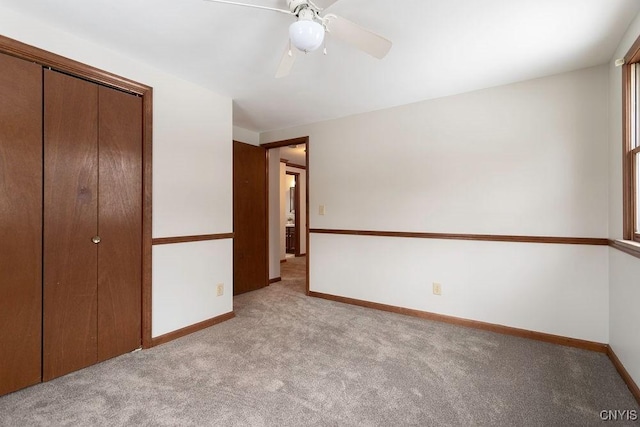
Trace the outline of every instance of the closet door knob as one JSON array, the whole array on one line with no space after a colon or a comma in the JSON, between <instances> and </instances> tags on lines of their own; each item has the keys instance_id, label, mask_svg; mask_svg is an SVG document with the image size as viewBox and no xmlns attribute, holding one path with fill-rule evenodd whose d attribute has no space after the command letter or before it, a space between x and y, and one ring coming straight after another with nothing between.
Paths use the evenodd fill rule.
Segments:
<instances>
[{"instance_id":1,"label":"closet door knob","mask_svg":"<svg viewBox=\"0 0 640 427\"><path fill-rule=\"evenodd\" d=\"M94 244L99 244L101 240L99 236L96 236L91 239Z\"/></svg>"}]
</instances>

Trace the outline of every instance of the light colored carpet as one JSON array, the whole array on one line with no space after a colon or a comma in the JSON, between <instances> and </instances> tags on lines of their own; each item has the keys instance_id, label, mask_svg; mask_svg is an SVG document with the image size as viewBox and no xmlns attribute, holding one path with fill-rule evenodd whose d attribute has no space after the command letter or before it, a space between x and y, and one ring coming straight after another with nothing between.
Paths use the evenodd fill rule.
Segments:
<instances>
[{"instance_id":1,"label":"light colored carpet","mask_svg":"<svg viewBox=\"0 0 640 427\"><path fill-rule=\"evenodd\" d=\"M235 319L153 349L125 355L86 369L0 398L0 426L62 425L87 426L153 425L158 426L294 426L317 425L340 426L444 425L538 426L599 425L601 409L640 410L628 389L605 355L326 301L304 296L304 257L283 263L283 282L235 298Z\"/></svg>"}]
</instances>

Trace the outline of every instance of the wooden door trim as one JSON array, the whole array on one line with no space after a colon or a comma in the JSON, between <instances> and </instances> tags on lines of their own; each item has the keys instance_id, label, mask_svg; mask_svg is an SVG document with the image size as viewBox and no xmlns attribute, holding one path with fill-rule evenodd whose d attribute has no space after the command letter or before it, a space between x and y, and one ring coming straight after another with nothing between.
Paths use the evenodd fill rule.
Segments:
<instances>
[{"instance_id":1,"label":"wooden door trim","mask_svg":"<svg viewBox=\"0 0 640 427\"><path fill-rule=\"evenodd\" d=\"M415 309L373 302L335 295L316 292L312 292L310 296L322 299L383 311L414 317L471 328L524 338L565 346L583 349L601 353L607 353L608 344L597 342L529 330L469 319L419 310Z\"/></svg>"},{"instance_id":2,"label":"wooden door trim","mask_svg":"<svg viewBox=\"0 0 640 427\"><path fill-rule=\"evenodd\" d=\"M287 146L291 145L308 144L309 136L304 136L306 137L301 137L284 140L261 144L259 145L268 150L274 148L278 148Z\"/></svg>"},{"instance_id":3,"label":"wooden door trim","mask_svg":"<svg viewBox=\"0 0 640 427\"><path fill-rule=\"evenodd\" d=\"M138 95L142 98L143 132L142 149L143 190L142 197L143 209L142 228L142 282L141 286L142 298L141 310L142 314L142 348L148 348L152 346L151 326L152 318L152 207L152 145L153 91L151 87L117 75L47 51L26 44L10 38L0 35L0 52L16 57L33 62L45 67L100 84Z\"/></svg>"},{"instance_id":4,"label":"wooden door trim","mask_svg":"<svg viewBox=\"0 0 640 427\"><path fill-rule=\"evenodd\" d=\"M203 235L177 236L172 237L154 238L152 240L152 245L160 245L182 243L186 243L202 241L222 240L229 239L233 239L235 233L232 232L228 233L211 234Z\"/></svg>"},{"instance_id":5,"label":"wooden door trim","mask_svg":"<svg viewBox=\"0 0 640 427\"><path fill-rule=\"evenodd\" d=\"M182 337L221 323L234 318L235 316L234 310L227 313L205 320L159 336L154 338L153 339L153 346L161 345Z\"/></svg>"},{"instance_id":6,"label":"wooden door trim","mask_svg":"<svg viewBox=\"0 0 640 427\"><path fill-rule=\"evenodd\" d=\"M501 235L467 234L441 233L411 232L361 230L321 229L311 229L310 232L316 234L346 235L405 238L435 239L458 240L486 241L495 242L530 243L559 244L587 245L604 246L611 244L607 238L566 237L545 236Z\"/></svg>"},{"instance_id":7,"label":"wooden door trim","mask_svg":"<svg viewBox=\"0 0 640 427\"><path fill-rule=\"evenodd\" d=\"M289 167L294 168L305 170L306 170L306 166L293 163L292 163L288 161L284 161L285 165Z\"/></svg>"},{"instance_id":8,"label":"wooden door trim","mask_svg":"<svg viewBox=\"0 0 640 427\"><path fill-rule=\"evenodd\" d=\"M310 210L309 187L310 177L309 150L309 137L305 136L306 142L305 159L307 170L306 168L305 180L306 184L305 188L306 192L305 196L306 210L306 256L306 294L310 296Z\"/></svg>"},{"instance_id":9,"label":"wooden door trim","mask_svg":"<svg viewBox=\"0 0 640 427\"><path fill-rule=\"evenodd\" d=\"M309 208L309 189L310 175L309 171L310 167L309 162L309 136L300 137L291 139L276 141L269 143L259 144L268 150L275 148L285 147L291 145L305 144L306 146L305 158L306 166L305 185L306 195L305 199L306 209L306 226L305 230L306 242L306 295L310 294L310 238L310 226L309 219L310 215ZM268 260L267 262L267 269L268 267Z\"/></svg>"},{"instance_id":10,"label":"wooden door trim","mask_svg":"<svg viewBox=\"0 0 640 427\"><path fill-rule=\"evenodd\" d=\"M270 188L270 176L269 172L270 166L270 154L268 149L265 149L265 205L266 209L265 234L266 238L265 241L266 261L264 273L266 284L265 286L269 286L272 282L271 282L269 277L270 263L270 237L269 218L270 212L269 208Z\"/></svg>"},{"instance_id":11,"label":"wooden door trim","mask_svg":"<svg viewBox=\"0 0 640 427\"><path fill-rule=\"evenodd\" d=\"M300 192L299 187L300 177L300 173L296 172L289 171L285 171L285 174L288 175L294 176L295 185L294 196L294 240L295 244L294 251L294 257L301 257L300 244L301 239L300 220Z\"/></svg>"},{"instance_id":12,"label":"wooden door trim","mask_svg":"<svg viewBox=\"0 0 640 427\"><path fill-rule=\"evenodd\" d=\"M640 404L640 388L631 376L614 351L611 345L607 345L607 350L606 354L612 362L617 371L624 381L634 397L636 401Z\"/></svg>"},{"instance_id":13,"label":"wooden door trim","mask_svg":"<svg viewBox=\"0 0 640 427\"><path fill-rule=\"evenodd\" d=\"M151 89L150 87L117 75L82 63L23 43L13 39L0 35L0 51L4 53L42 65L74 76L83 78L97 83L140 95L144 95Z\"/></svg>"}]
</instances>

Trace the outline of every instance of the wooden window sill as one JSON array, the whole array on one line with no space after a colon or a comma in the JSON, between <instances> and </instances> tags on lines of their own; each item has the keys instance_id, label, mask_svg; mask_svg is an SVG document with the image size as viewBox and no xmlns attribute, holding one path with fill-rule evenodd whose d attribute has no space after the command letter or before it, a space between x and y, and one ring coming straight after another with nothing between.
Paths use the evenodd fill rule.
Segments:
<instances>
[{"instance_id":1,"label":"wooden window sill","mask_svg":"<svg viewBox=\"0 0 640 427\"><path fill-rule=\"evenodd\" d=\"M609 245L617 249L633 256L640 259L640 243L633 241L628 240L624 240L618 239L620 240L610 240Z\"/></svg>"}]
</instances>

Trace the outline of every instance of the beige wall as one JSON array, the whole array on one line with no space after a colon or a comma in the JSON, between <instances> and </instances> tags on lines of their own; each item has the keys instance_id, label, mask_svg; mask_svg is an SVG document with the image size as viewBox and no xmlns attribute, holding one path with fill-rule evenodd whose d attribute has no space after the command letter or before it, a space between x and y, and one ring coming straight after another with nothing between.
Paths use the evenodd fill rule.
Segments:
<instances>
[{"instance_id":1,"label":"beige wall","mask_svg":"<svg viewBox=\"0 0 640 427\"><path fill-rule=\"evenodd\" d=\"M638 308L640 301L640 260L611 247L609 257L610 315L610 345L636 383L640 384L640 312ZM618 239L622 237L622 78L621 68L614 66L614 59L623 57L640 34L640 15L631 24L616 51L609 65L610 96L609 155L609 238Z\"/></svg>"},{"instance_id":2,"label":"beige wall","mask_svg":"<svg viewBox=\"0 0 640 427\"><path fill-rule=\"evenodd\" d=\"M310 228L582 237L608 237L608 66L602 66L315 124L261 134L261 143L310 135ZM425 240L311 234L311 290L599 342L608 342L608 248L600 246ZM442 283L443 296L432 295L432 282ZM326 215L318 215L318 205L325 205Z\"/></svg>"},{"instance_id":3,"label":"beige wall","mask_svg":"<svg viewBox=\"0 0 640 427\"><path fill-rule=\"evenodd\" d=\"M233 126L233 140L253 145L260 145L259 138L259 133L248 130L237 126Z\"/></svg>"}]
</instances>

